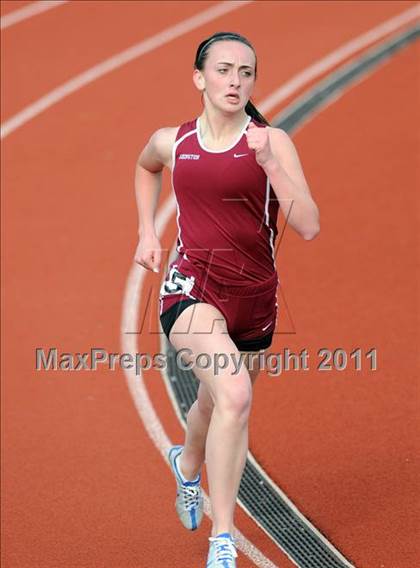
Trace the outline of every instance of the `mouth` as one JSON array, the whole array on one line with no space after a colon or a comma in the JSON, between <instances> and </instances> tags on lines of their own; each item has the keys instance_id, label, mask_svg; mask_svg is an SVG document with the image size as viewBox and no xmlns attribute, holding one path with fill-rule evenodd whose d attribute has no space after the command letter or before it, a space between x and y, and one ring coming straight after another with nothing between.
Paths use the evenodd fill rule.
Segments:
<instances>
[{"instance_id":1,"label":"mouth","mask_svg":"<svg viewBox=\"0 0 420 568\"><path fill-rule=\"evenodd\" d=\"M226 95L226 98L229 102L234 103L238 103L240 99L239 95L237 94L232 94L234 93Z\"/></svg>"}]
</instances>

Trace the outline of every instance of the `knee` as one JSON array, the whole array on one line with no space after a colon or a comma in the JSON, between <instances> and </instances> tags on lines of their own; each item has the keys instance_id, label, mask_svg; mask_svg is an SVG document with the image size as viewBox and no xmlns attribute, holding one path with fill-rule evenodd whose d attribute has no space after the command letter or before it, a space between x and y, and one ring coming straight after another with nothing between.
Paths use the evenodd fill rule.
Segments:
<instances>
[{"instance_id":1,"label":"knee","mask_svg":"<svg viewBox=\"0 0 420 568\"><path fill-rule=\"evenodd\" d=\"M251 408L252 398L252 387L249 378L245 376L235 375L237 376L228 375L224 377L225 383L220 390L219 395L216 401L216 405L219 409L226 416L240 424L247 422Z\"/></svg>"}]
</instances>

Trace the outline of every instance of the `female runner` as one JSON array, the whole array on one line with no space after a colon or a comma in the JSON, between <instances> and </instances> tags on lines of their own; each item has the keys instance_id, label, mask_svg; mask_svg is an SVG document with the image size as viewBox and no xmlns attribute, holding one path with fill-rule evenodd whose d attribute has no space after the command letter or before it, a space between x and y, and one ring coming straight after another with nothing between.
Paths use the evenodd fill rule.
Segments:
<instances>
[{"instance_id":1,"label":"female runner","mask_svg":"<svg viewBox=\"0 0 420 568\"><path fill-rule=\"evenodd\" d=\"M139 242L134 260L147 269L159 271L161 260L161 246L154 227L154 216L161 186L161 171L165 165L172 170L173 187L177 202L177 258L171 262L160 292L160 317L163 330L176 350L183 353L182 360L191 364L203 353L213 364L193 366L194 373L199 381L198 395L187 416L187 429L184 445L173 446L167 454L177 484L176 510L183 525L191 531L199 527L203 513L203 501L200 485L202 464L206 463L213 522L206 568L235 568L237 554L232 534L235 504L248 449L248 421L252 397L252 386L259 374L248 357L238 370L237 362L253 353L263 353L271 344L277 318L276 292L278 280L274 257L277 215L279 206L293 229L306 240L312 239L319 233L319 212L308 187L294 144L283 130L271 127L250 101L257 75L257 63L254 49L246 38L236 33L219 32L204 40L197 48L192 81L202 94L203 110L200 116L179 126L159 129L152 136L140 155L136 170L136 194L140 219ZM216 359L220 364L217 373L214 363Z\"/></svg>"}]
</instances>

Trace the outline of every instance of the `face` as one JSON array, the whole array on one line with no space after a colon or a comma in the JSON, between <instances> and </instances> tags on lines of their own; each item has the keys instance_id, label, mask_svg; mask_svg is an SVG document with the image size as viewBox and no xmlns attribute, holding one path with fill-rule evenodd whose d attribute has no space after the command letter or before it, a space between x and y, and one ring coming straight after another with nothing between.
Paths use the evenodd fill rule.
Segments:
<instances>
[{"instance_id":1,"label":"face","mask_svg":"<svg viewBox=\"0 0 420 568\"><path fill-rule=\"evenodd\" d=\"M206 102L223 111L234 112L244 108L252 94L255 82L255 54L249 46L237 41L219 41L211 45L208 51L203 71L195 70L193 80L198 89L203 92Z\"/></svg>"}]
</instances>

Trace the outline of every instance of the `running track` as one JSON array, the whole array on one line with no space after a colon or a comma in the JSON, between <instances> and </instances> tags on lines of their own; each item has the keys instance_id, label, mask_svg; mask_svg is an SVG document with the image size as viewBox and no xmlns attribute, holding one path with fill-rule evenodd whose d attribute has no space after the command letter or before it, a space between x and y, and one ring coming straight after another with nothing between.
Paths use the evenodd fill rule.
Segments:
<instances>
[{"instance_id":1,"label":"running track","mask_svg":"<svg viewBox=\"0 0 420 568\"><path fill-rule=\"evenodd\" d=\"M353 38L413 6L414 2L253 2L200 26L84 87L11 133L2 143L2 424L3 564L8 567L184 567L204 565L210 521L196 534L185 533L179 526L173 510L174 485L167 466L149 438L130 398L122 372L35 372L35 347L57 347L60 352L86 352L93 346L119 353L122 298L136 243L137 219L132 186L135 158L152 131L162 125L175 125L200 111L199 100L189 80L196 44L218 29L237 29L252 39L259 55L260 76L254 100L261 101L300 71ZM415 246L417 237L415 160L419 145L414 126L419 123L415 86L419 46L413 43L320 113L294 136L313 192L321 209L322 233L309 244L287 229L276 260L291 319L280 318L279 333L271 352L310 350L310 372L290 372L276 378L261 376L256 386L250 429L250 448L260 464L305 514L358 568L413 568L420 560L414 537L417 528L415 458L419 448L416 440L418 315ZM212 6L214 2L70 2L15 24L2 32L2 123L72 77L125 49ZM378 370L317 372L317 351L321 348L378 349ZM157 371L144 374L148 392L165 430L174 442L184 434ZM238 508L236 524L246 537L278 567L293 565L267 536ZM159 351L157 337L142 336L138 346L141 352ZM162 246L171 248L177 231L173 217L162 238ZM2 2L2 16L28 3ZM163 275L146 274L149 288ZM161 203L171 193L166 175ZM241 553L239 567L254 565Z\"/></svg>"}]
</instances>

